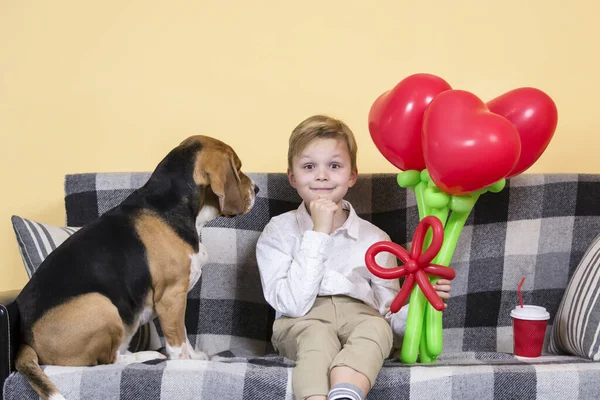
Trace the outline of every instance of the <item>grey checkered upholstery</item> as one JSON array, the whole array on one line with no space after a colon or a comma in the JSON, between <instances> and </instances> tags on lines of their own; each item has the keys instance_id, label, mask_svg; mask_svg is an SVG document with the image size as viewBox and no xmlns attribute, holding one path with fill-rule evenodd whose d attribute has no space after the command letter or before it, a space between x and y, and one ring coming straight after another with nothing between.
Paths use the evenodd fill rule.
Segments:
<instances>
[{"instance_id":1,"label":"grey checkered upholstery","mask_svg":"<svg viewBox=\"0 0 600 400\"><path fill-rule=\"evenodd\" d=\"M546 306L551 315L548 332L570 277L589 244L600 231L600 175L557 174L553 175L529 174L509 180L505 190L497 194L488 193L480 198L463 231L452 264L457 273L448 309L444 314L444 352L437 364L408 366L392 360L387 361L368 399L424 398L497 399L600 398L600 364L582 358L551 354L528 362L512 357L512 332L509 312L518 302L516 288L521 278L526 277L523 292L524 303ZM160 361L138 365L83 368L48 367L47 371L69 399L205 398L292 399L290 382L292 362L273 355L270 340L273 312L262 296L254 249L258 236L271 217L296 208L300 201L284 174L250 174L260 188L255 207L250 214L232 219L218 218L204 228L201 239L208 249L212 261L204 268L201 280L189 294L186 324L191 343L196 347L216 356L209 363L197 361ZM413 193L397 186L395 174L362 175L347 196L359 215L388 232L392 240L403 245L408 245L419 219ZM148 179L149 173L69 174L64 182L68 226L84 225L116 205ZM19 374L10 376L6 386L7 399L36 398Z\"/></svg>"}]
</instances>

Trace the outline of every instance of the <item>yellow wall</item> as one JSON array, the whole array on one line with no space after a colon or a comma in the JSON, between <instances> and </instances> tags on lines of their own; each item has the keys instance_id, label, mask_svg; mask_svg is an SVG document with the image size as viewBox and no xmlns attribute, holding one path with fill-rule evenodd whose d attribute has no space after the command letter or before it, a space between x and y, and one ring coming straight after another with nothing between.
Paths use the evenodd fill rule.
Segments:
<instances>
[{"instance_id":1,"label":"yellow wall","mask_svg":"<svg viewBox=\"0 0 600 400\"><path fill-rule=\"evenodd\" d=\"M600 94L599 3L593 0L510 0L490 2L478 0L428 1L240 1L236 2L119 0L96 2L73 0L53 1L5 0L0 3L0 167L3 191L0 197L0 290L20 288L27 282L9 218L13 214L56 225L64 223L63 178L66 173L105 171L150 171L169 150L190 134L203 133L219 137L237 150L248 172L285 171L287 135L300 120L314 113L327 113L346 120L356 133L359 146L359 168L361 172L396 172L371 143L367 128L367 113L374 99L409 74L426 71L443 77L455 88L470 90L486 100L519 86L535 86L547 92L558 105L559 123L555 138L531 172L600 172L598 101Z\"/></svg>"}]
</instances>

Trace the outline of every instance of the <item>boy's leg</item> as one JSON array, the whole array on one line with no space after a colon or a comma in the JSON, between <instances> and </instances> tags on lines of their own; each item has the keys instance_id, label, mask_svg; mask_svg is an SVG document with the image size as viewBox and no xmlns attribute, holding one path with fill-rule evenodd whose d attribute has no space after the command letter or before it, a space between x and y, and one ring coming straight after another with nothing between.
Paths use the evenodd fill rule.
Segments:
<instances>
[{"instance_id":1,"label":"boy's leg","mask_svg":"<svg viewBox=\"0 0 600 400\"><path fill-rule=\"evenodd\" d=\"M362 395L365 396L374 383L385 359L390 356L393 340L393 335L389 324L377 311L357 300L351 299L349 301L343 300L343 304L337 304L338 314L338 332L343 348L333 360L331 366L331 382L332 388L339 383L352 383L363 391Z\"/></svg>"},{"instance_id":2,"label":"boy's leg","mask_svg":"<svg viewBox=\"0 0 600 400\"><path fill-rule=\"evenodd\" d=\"M276 320L273 327L273 344L280 354L297 362L292 374L292 381L293 389L297 399L301 400L311 396L327 396L329 389L329 368L333 359L342 348L332 323L327 321L333 321L333 308L330 298L318 298L313 308L305 317L295 318L282 317Z\"/></svg>"},{"instance_id":3,"label":"boy's leg","mask_svg":"<svg viewBox=\"0 0 600 400\"><path fill-rule=\"evenodd\" d=\"M358 400L364 400L371 387L369 379L361 373L347 366L338 366L331 369L330 378L330 382L331 388L328 394L328 399L333 400L343 399Z\"/></svg>"}]
</instances>

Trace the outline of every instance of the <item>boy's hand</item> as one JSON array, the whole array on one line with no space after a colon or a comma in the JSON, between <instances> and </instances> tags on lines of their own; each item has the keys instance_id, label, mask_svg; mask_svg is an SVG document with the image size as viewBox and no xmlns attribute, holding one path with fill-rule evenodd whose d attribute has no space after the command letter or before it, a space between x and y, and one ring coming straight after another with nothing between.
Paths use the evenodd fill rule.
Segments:
<instances>
[{"instance_id":1,"label":"boy's hand","mask_svg":"<svg viewBox=\"0 0 600 400\"><path fill-rule=\"evenodd\" d=\"M450 297L451 282L449 280L443 279L439 279L435 285L433 285L433 287L436 291L440 298L444 300L448 300ZM448 307L445 303L444 308Z\"/></svg>"},{"instance_id":2,"label":"boy's hand","mask_svg":"<svg viewBox=\"0 0 600 400\"><path fill-rule=\"evenodd\" d=\"M335 213L338 208L334 202L325 198L318 197L318 198L310 203L309 207L311 216L314 226L313 230L319 232L326 233L328 236L333 230L333 222Z\"/></svg>"},{"instance_id":3,"label":"boy's hand","mask_svg":"<svg viewBox=\"0 0 600 400\"><path fill-rule=\"evenodd\" d=\"M435 285L433 285L434 291L435 289L440 298L444 300L448 300L450 297L451 281L444 279L439 279ZM408 297L405 304L409 304L408 303L410 299ZM448 307L446 303L444 305L444 309Z\"/></svg>"}]
</instances>

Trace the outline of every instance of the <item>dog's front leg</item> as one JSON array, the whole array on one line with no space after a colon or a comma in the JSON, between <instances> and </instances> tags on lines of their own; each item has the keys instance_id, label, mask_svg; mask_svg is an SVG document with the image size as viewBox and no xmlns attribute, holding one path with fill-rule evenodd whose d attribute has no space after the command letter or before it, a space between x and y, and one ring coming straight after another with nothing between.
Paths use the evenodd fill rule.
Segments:
<instances>
[{"instance_id":1,"label":"dog's front leg","mask_svg":"<svg viewBox=\"0 0 600 400\"><path fill-rule=\"evenodd\" d=\"M186 346L190 355L191 355L190 358L193 359L204 360L208 360L209 356L205 353L201 351L195 350L189 341L189 339L187 336L187 329L186 331Z\"/></svg>"},{"instance_id":2,"label":"dog's front leg","mask_svg":"<svg viewBox=\"0 0 600 400\"><path fill-rule=\"evenodd\" d=\"M166 348L169 359L198 359L207 360L208 356L204 353L195 351L189 342L185 326L185 313L187 297L187 287L175 288L167 288L161 297L155 304L155 308L166 342Z\"/></svg>"}]
</instances>

